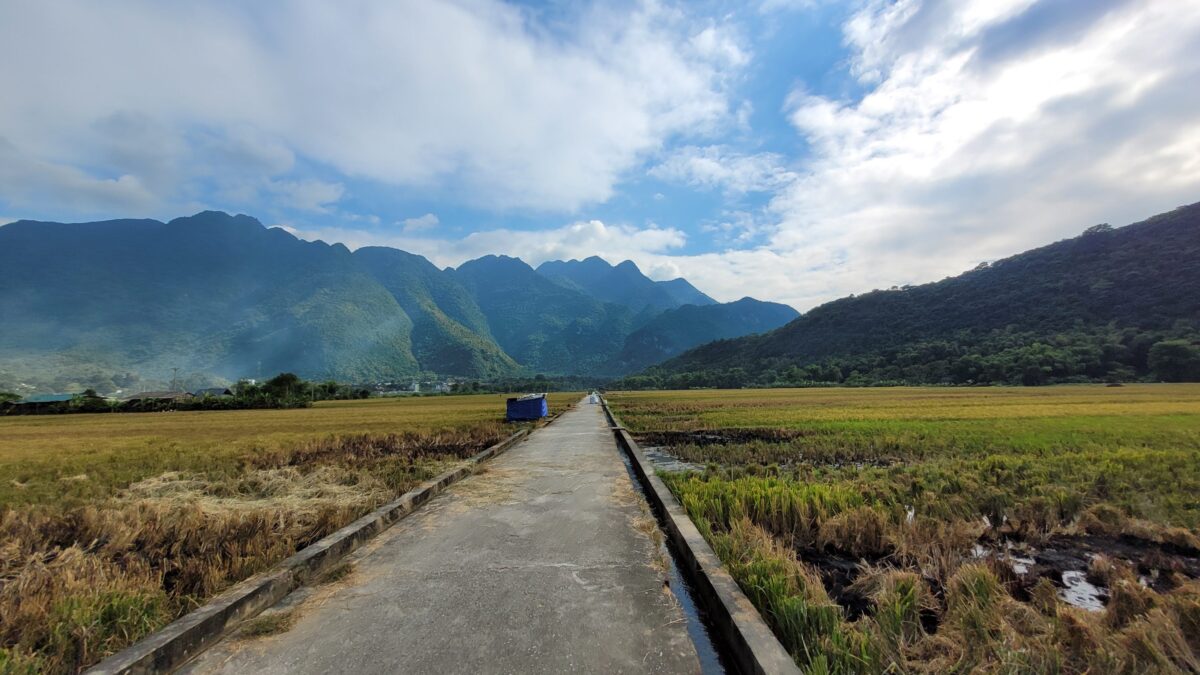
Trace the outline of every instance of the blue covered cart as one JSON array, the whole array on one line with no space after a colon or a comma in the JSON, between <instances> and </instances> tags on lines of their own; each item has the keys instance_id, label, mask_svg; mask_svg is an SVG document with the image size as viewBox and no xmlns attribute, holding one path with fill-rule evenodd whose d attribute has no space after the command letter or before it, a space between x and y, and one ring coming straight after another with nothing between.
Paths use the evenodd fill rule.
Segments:
<instances>
[{"instance_id":1,"label":"blue covered cart","mask_svg":"<svg viewBox=\"0 0 1200 675\"><path fill-rule=\"evenodd\" d=\"M530 394L518 397L507 398L507 421L527 421L540 419L548 415L548 405L546 393Z\"/></svg>"}]
</instances>

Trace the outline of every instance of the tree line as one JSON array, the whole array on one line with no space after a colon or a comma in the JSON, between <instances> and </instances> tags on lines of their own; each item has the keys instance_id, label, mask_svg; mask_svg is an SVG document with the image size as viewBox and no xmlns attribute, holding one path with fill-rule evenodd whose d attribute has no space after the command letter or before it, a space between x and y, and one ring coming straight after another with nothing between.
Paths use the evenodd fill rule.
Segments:
<instances>
[{"instance_id":1,"label":"tree line","mask_svg":"<svg viewBox=\"0 0 1200 675\"><path fill-rule=\"evenodd\" d=\"M12 393L0 392L0 415L44 414L151 412L197 410L279 409L309 407L316 401L358 399L367 398L371 395L368 389L331 381L319 382L307 381L292 373L282 373L261 383L243 379L231 387L228 395L207 395L176 398L147 397L116 400L100 396L91 388L65 401L52 402L36 407L17 405L22 398Z\"/></svg>"},{"instance_id":2,"label":"tree line","mask_svg":"<svg viewBox=\"0 0 1200 675\"><path fill-rule=\"evenodd\" d=\"M612 387L627 389L661 389L811 386L958 385L1042 385L1060 383L1163 381L1170 382L1200 381L1200 332L1187 322L1179 322L1175 328L1158 332L1109 326L1099 330L1080 327L1048 335L1009 329L980 333L963 331L944 338L916 341L897 347L826 358L811 362L799 362L785 358L747 358L720 369L693 368L681 373L657 367L613 383Z\"/></svg>"}]
</instances>

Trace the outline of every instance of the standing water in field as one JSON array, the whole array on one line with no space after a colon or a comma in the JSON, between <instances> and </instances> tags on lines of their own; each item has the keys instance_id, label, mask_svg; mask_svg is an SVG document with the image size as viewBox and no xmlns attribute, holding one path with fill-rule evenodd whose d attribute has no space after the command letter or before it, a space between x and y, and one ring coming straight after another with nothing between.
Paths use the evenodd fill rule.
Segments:
<instances>
[{"instance_id":1,"label":"standing water in field","mask_svg":"<svg viewBox=\"0 0 1200 675\"><path fill-rule=\"evenodd\" d=\"M704 470L704 466L693 462L682 460L669 453L664 447L647 447L643 449L643 453L656 470L671 472L698 472Z\"/></svg>"}]
</instances>

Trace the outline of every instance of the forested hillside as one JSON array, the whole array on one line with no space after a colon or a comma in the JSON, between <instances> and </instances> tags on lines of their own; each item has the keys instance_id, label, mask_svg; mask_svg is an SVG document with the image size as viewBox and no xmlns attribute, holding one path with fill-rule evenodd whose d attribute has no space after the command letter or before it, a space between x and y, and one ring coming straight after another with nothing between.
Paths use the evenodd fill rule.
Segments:
<instances>
[{"instance_id":1,"label":"forested hillside","mask_svg":"<svg viewBox=\"0 0 1200 675\"><path fill-rule=\"evenodd\" d=\"M0 370L15 379L49 374L116 386L139 372L203 371L226 378L289 371L361 381L409 376L420 370L411 348L412 321L389 292L359 266L345 246L301 241L281 230L267 229L250 217L207 212L165 223L149 220L123 220L78 224L21 221L0 227Z\"/></svg>"},{"instance_id":2,"label":"forested hillside","mask_svg":"<svg viewBox=\"0 0 1200 675\"><path fill-rule=\"evenodd\" d=\"M633 261L625 260L614 267L596 255L583 260L549 261L542 264L536 269L538 273L565 287L580 291L598 300L623 306L629 309L635 316L649 318L663 311L675 308L685 304L712 304L716 302L696 289L684 279L656 282L645 276Z\"/></svg>"},{"instance_id":3,"label":"forested hillside","mask_svg":"<svg viewBox=\"0 0 1200 675\"><path fill-rule=\"evenodd\" d=\"M737 301L723 304L687 305L663 312L635 331L627 339L618 360L625 370L636 370L657 363L697 346L713 341L768 331L781 326L798 316L798 312L789 306L746 298Z\"/></svg>"},{"instance_id":4,"label":"forested hillside","mask_svg":"<svg viewBox=\"0 0 1200 675\"><path fill-rule=\"evenodd\" d=\"M451 272L439 269L423 257L395 249L383 247L365 247L354 252L354 256L395 298L414 323L412 337L414 355L425 370L437 373L487 378L511 375L520 372L521 366L498 345L492 336L487 319L468 290L456 280Z\"/></svg>"},{"instance_id":5,"label":"forested hillside","mask_svg":"<svg viewBox=\"0 0 1200 675\"><path fill-rule=\"evenodd\" d=\"M470 290L487 318L498 343L513 358L539 372L616 374L615 358L631 328L633 314L628 307L599 301L577 290L564 287L541 275L521 260L505 256L486 256L466 263L455 270L455 277Z\"/></svg>"},{"instance_id":6,"label":"forested hillside","mask_svg":"<svg viewBox=\"0 0 1200 675\"><path fill-rule=\"evenodd\" d=\"M421 256L386 247L366 247L352 253L342 245L303 241L281 229L269 229L248 216L206 212L164 223L151 220L121 220L72 224L18 221L0 229L0 391L124 390L155 382L159 388L179 375L191 383L214 383L284 371L308 377L366 383L432 377L494 381L548 375L617 376L716 336L740 335L781 324L777 306L750 300L729 311L682 279L654 282L629 261L614 266L599 258L544 264L544 275L517 258L486 256L452 269L440 269ZM682 312L666 323L655 318L690 302L710 305L709 313ZM730 324L717 328L712 318L727 310Z\"/></svg>"},{"instance_id":7,"label":"forested hillside","mask_svg":"<svg viewBox=\"0 0 1200 675\"><path fill-rule=\"evenodd\" d=\"M827 303L772 333L707 344L626 381L627 386L734 386L814 383L993 383L1040 384L1047 382L1200 378L1200 205L1191 205L1118 229L1103 225L1090 228L1080 236L1007 258L940 282L871 293Z\"/></svg>"}]
</instances>

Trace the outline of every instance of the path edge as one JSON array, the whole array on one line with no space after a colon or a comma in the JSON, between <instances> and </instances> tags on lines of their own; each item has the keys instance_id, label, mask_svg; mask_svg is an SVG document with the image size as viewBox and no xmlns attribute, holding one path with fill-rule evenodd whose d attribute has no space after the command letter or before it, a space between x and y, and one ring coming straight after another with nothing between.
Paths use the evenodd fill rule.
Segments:
<instances>
[{"instance_id":1,"label":"path edge","mask_svg":"<svg viewBox=\"0 0 1200 675\"><path fill-rule=\"evenodd\" d=\"M797 665L716 555L672 493L657 475L635 440L621 424L610 408L607 397L601 397L603 407L619 447L628 455L633 469L675 549L678 562L696 597L719 635L715 636L740 672L759 674L797 674L801 672Z\"/></svg>"},{"instance_id":2,"label":"path edge","mask_svg":"<svg viewBox=\"0 0 1200 675\"><path fill-rule=\"evenodd\" d=\"M529 435L530 431L524 428L468 459L464 464L441 474L299 551L266 571L238 583L201 606L123 650L106 658L85 671L85 675L132 675L171 672L230 634L238 625L277 603L294 590L319 576L365 543L414 511L451 485L474 473L479 464L505 451Z\"/></svg>"}]
</instances>

